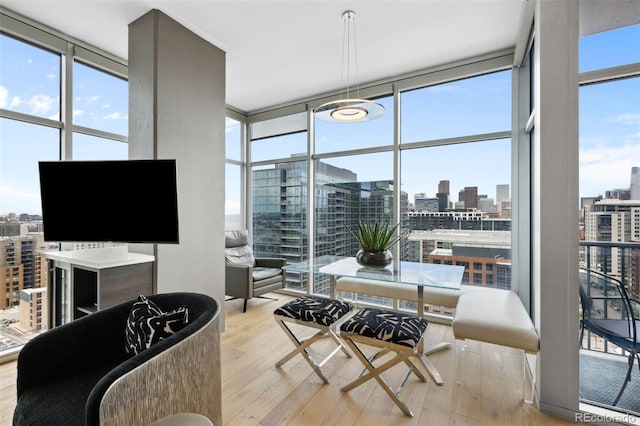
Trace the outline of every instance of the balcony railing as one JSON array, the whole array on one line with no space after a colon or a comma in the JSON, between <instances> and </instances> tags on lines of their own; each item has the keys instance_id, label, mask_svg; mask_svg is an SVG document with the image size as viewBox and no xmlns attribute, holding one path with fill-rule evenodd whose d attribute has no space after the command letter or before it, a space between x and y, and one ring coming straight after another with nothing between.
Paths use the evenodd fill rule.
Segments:
<instances>
[{"instance_id":1,"label":"balcony railing","mask_svg":"<svg viewBox=\"0 0 640 426\"><path fill-rule=\"evenodd\" d=\"M640 387L640 370L635 367L632 372L632 376L622 397L615 407L610 406L621 386L626 374L627 362L627 355L625 351L601 337L585 332L580 353L580 393L582 401L638 416L640 412L640 401L637 397ZM631 298L640 299L640 242L622 242L580 241L580 266L606 274L620 280ZM609 372L603 375L602 371Z\"/></svg>"}]
</instances>

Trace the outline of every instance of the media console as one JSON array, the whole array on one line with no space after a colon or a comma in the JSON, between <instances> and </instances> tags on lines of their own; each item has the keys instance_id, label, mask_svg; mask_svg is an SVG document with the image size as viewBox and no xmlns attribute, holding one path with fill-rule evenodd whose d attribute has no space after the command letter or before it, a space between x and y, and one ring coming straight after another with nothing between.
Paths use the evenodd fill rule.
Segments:
<instances>
[{"instance_id":1,"label":"media console","mask_svg":"<svg viewBox=\"0 0 640 426\"><path fill-rule=\"evenodd\" d=\"M49 324L53 327L57 326L121 302L136 298L139 294L150 295L153 290L153 268L154 256L136 253L129 253L126 246L94 249L50 252L44 254L48 260L49 282Z\"/></svg>"}]
</instances>

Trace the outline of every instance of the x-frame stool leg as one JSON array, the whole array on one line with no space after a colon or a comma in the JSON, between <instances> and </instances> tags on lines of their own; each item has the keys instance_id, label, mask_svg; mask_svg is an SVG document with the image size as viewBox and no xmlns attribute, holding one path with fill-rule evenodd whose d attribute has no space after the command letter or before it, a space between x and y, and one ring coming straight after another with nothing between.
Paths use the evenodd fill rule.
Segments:
<instances>
[{"instance_id":1,"label":"x-frame stool leg","mask_svg":"<svg viewBox=\"0 0 640 426\"><path fill-rule=\"evenodd\" d=\"M322 366L332 358L341 349L349 359L351 355L342 341L337 336L333 330L328 326L321 326L314 324L312 325L306 322L276 316L276 321L293 343L295 348L275 364L278 369L296 355L301 354L306 361L325 384L330 382L322 370ZM330 337L338 346L320 362L316 362L311 356L307 350L312 344L325 337ZM293 322L307 327L316 328L318 331L313 335L307 338L299 339L292 331L285 322Z\"/></svg>"},{"instance_id":2,"label":"x-frame stool leg","mask_svg":"<svg viewBox=\"0 0 640 426\"><path fill-rule=\"evenodd\" d=\"M341 391L347 392L374 378L387 394L406 416L413 417L413 413L406 404L399 396L412 372L414 374L424 382L427 380L417 366L411 362L410 357L419 357L419 355L413 348L401 348L397 346L393 348L388 347L384 348L379 352L368 358L357 345L355 341L375 346L380 346L380 342L374 339L346 335L348 336L342 336L347 345L363 364L365 368L358 378L350 383L341 388ZM391 387L384 379L381 374L400 363L405 363L410 368L396 392ZM372 362L382 353L388 352L394 352L395 356L391 359L376 367Z\"/></svg>"}]
</instances>

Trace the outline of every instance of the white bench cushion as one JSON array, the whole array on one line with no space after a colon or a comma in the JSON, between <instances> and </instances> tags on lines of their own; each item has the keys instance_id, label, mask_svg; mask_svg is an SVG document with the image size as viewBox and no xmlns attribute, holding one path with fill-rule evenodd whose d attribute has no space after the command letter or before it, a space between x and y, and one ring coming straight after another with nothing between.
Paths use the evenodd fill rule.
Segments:
<instances>
[{"instance_id":1,"label":"white bench cushion","mask_svg":"<svg viewBox=\"0 0 640 426\"><path fill-rule=\"evenodd\" d=\"M361 294L412 301L417 301L417 286L413 285L395 283L361 278L343 277L336 280L336 291L354 292ZM469 292L479 290L489 290L477 286L463 285L459 290L431 287L427 286L423 287L424 300L426 304L455 308L457 304L460 295Z\"/></svg>"},{"instance_id":2,"label":"white bench cushion","mask_svg":"<svg viewBox=\"0 0 640 426\"><path fill-rule=\"evenodd\" d=\"M469 339L522 349L530 353L537 353L539 348L539 338L531 320L517 294L511 291L505 290L492 289L492 291L476 291L463 294L459 297L455 315L452 324L452 330L456 339Z\"/></svg>"}]
</instances>

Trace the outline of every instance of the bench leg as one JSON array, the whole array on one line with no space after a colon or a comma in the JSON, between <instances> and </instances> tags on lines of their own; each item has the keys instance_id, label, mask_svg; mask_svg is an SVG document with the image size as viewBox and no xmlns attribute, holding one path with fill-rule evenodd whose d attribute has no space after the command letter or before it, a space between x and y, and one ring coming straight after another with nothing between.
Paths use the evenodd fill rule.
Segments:
<instances>
[{"instance_id":1,"label":"bench leg","mask_svg":"<svg viewBox=\"0 0 640 426\"><path fill-rule=\"evenodd\" d=\"M525 351L523 354L523 401L528 404L533 404L533 400L535 391L535 381L534 372L530 370L529 365L527 361L527 354ZM530 377L531 384L530 389L527 384Z\"/></svg>"}]
</instances>

